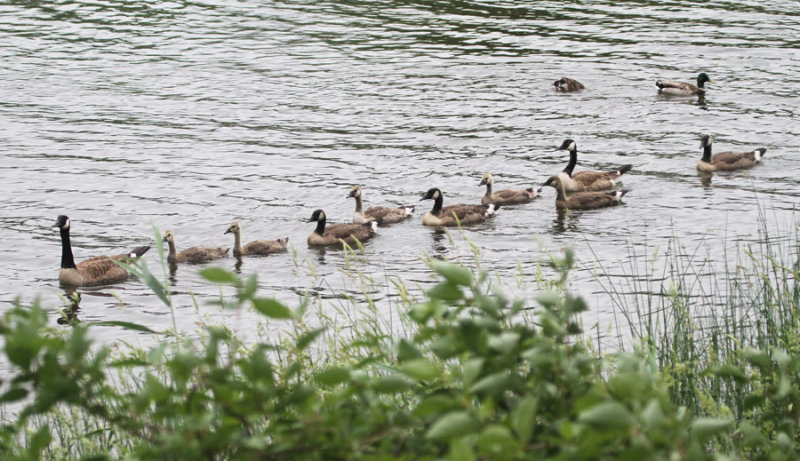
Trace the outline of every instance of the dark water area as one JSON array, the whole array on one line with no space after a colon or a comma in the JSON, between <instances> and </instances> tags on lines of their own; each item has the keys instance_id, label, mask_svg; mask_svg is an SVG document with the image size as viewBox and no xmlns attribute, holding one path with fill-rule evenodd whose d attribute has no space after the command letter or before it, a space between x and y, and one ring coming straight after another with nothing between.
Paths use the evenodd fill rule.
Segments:
<instances>
[{"instance_id":1,"label":"dark water area","mask_svg":"<svg viewBox=\"0 0 800 461\"><path fill-rule=\"evenodd\" d=\"M423 256L471 259L470 247L456 231L454 245L443 232L422 226L420 220L432 203L418 200L430 186L443 189L446 204L478 202L484 190L478 186L482 173L493 173L497 189L537 186L566 166L567 153L553 150L566 138L576 139L579 151L578 170L634 165L622 182L630 192L620 207L559 215L554 207L555 190L548 188L533 203L501 209L493 220L468 228L464 234L480 251L482 266L508 281L510 293L533 298L540 260L571 245L581 263L570 285L590 302L586 322L606 331L616 313L595 278L599 266L616 277L633 276L631 253L658 256L674 237L690 252L702 247L705 262L723 262L726 252L759 239L761 228L791 229L800 192L798 154L800 147L800 4L795 1L769 2L514 2L426 1L273 2L13 1L0 5L0 276L0 310L7 309L18 295L27 303L38 297L47 308L59 307L59 235L52 225L58 214L70 215L76 260L97 254L115 254L153 241L153 227L174 230L178 247L233 245L225 230L234 219L241 224L244 241L290 236L293 252L242 261L241 274L258 274L261 292L294 304L304 290L335 299L342 291L359 299L358 283L341 270L346 267L374 277L372 298L391 316L392 278L398 276L414 290L432 281ZM346 198L351 184L363 186L365 205L415 204L415 218L380 230L380 235L365 245L365 255L351 260L341 251L309 249L304 242L314 226L306 222L314 209L324 208L331 222L349 222L355 204ZM161 330L173 326L170 313L143 283L133 280L110 287L82 290L81 320L127 320ZM257 328L247 312L226 312L213 305L221 290L200 280L197 266L181 266L172 279L178 327L190 332L201 319L219 320L248 335ZM763 164L747 171L702 176L696 172L701 134L713 134L715 151L768 148ZM657 96L657 79L693 81L701 70L712 78L705 99ZM551 83L564 75L580 80L587 88L579 93L556 94ZM106 340L135 334L106 327L96 334ZM157 253L144 256L149 266L160 273ZM235 270L236 260L229 257L218 265Z\"/></svg>"}]
</instances>

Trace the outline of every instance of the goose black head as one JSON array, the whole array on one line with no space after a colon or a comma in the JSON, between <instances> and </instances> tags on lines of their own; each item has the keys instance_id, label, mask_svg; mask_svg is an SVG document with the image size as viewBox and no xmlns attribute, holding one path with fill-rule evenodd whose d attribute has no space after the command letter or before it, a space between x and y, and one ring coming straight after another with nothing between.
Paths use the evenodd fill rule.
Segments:
<instances>
[{"instance_id":1,"label":"goose black head","mask_svg":"<svg viewBox=\"0 0 800 461\"><path fill-rule=\"evenodd\" d=\"M324 220L326 217L324 211L321 209L317 209L312 213L311 217L308 221L308 222L312 222Z\"/></svg>"},{"instance_id":2,"label":"goose black head","mask_svg":"<svg viewBox=\"0 0 800 461\"><path fill-rule=\"evenodd\" d=\"M557 175L553 175L548 178L542 185L543 186L548 186L556 188L558 187L560 183L560 179Z\"/></svg>"},{"instance_id":3,"label":"goose black head","mask_svg":"<svg viewBox=\"0 0 800 461\"><path fill-rule=\"evenodd\" d=\"M225 234L236 232L240 231L240 228L238 222L232 222L224 233Z\"/></svg>"},{"instance_id":4,"label":"goose black head","mask_svg":"<svg viewBox=\"0 0 800 461\"><path fill-rule=\"evenodd\" d=\"M347 197L348 198L356 198L361 196L361 187L357 185L355 185L350 188L350 191Z\"/></svg>"},{"instance_id":5,"label":"goose black head","mask_svg":"<svg viewBox=\"0 0 800 461\"><path fill-rule=\"evenodd\" d=\"M570 139L565 139L560 146L555 150L566 150L571 152L572 151L576 150L576 144L574 140Z\"/></svg>"},{"instance_id":6,"label":"goose black head","mask_svg":"<svg viewBox=\"0 0 800 461\"><path fill-rule=\"evenodd\" d=\"M713 137L710 135L703 135L701 138L701 148L704 148L713 144Z\"/></svg>"},{"instance_id":7,"label":"goose black head","mask_svg":"<svg viewBox=\"0 0 800 461\"><path fill-rule=\"evenodd\" d=\"M55 223L52 227L58 227L61 229L69 229L70 225L70 221L68 217L64 215L59 215Z\"/></svg>"},{"instance_id":8,"label":"goose black head","mask_svg":"<svg viewBox=\"0 0 800 461\"><path fill-rule=\"evenodd\" d=\"M443 195L439 188L430 188L426 193L420 200L420 201L425 200L436 200Z\"/></svg>"}]
</instances>

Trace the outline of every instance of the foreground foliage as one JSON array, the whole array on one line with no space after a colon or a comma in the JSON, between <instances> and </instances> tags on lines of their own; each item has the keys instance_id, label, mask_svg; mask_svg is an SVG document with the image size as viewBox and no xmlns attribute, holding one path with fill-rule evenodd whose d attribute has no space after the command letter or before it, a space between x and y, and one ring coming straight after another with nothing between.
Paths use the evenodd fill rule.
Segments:
<instances>
[{"instance_id":1,"label":"foreground foliage","mask_svg":"<svg viewBox=\"0 0 800 461\"><path fill-rule=\"evenodd\" d=\"M272 322L282 322L295 327L291 342L244 344L224 327L209 326L200 340L170 338L148 350L119 353L91 344L88 325L78 324L62 335L47 329L45 312L37 306L14 308L4 315L0 328L9 372L2 377L0 402L14 405L13 417L2 426L0 449L4 457L23 459L237 459L383 460L650 459L708 459L723 456L794 460L799 446L796 432L800 394L800 354L775 347L745 350L736 361L705 371L743 395L743 404L759 415L758 425L720 413L706 414L673 403L672 381L664 376L646 351L598 358L582 344L576 317L586 304L562 290L573 258L570 252L551 262L563 275L550 291L540 293L534 316L522 302L512 302L493 289L486 273L435 259L429 264L439 277L422 302L410 305L406 316L415 325L408 337L394 337L369 329L325 352L319 346L326 329L306 327L302 320L306 304L292 310L274 299L257 296L255 277L243 278L216 268L202 272L210 282L233 286L237 292L227 307L256 310ZM167 304L171 303L166 289L143 267L135 270Z\"/></svg>"}]
</instances>

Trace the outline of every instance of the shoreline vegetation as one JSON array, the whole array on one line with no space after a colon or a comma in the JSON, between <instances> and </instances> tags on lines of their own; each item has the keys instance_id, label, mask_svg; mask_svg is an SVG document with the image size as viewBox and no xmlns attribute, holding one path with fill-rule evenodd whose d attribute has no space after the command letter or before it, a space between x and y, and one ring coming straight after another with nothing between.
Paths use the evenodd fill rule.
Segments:
<instances>
[{"instance_id":1,"label":"shoreline vegetation","mask_svg":"<svg viewBox=\"0 0 800 461\"><path fill-rule=\"evenodd\" d=\"M723 271L711 270L698 250L688 251L676 240L669 242L663 267L654 264L655 257L632 253L629 278L614 279L602 265L596 272L613 304L617 332L627 332L615 352L609 352L581 326L586 303L569 291L569 273L578 265L570 248L544 262L552 278L536 273L537 295L534 304L504 296L503 283L480 264L479 251L472 246L472 261L457 263L431 258L426 261L436 282L417 297L401 280L388 276L398 295L390 301L400 326L382 316L364 288L365 303L344 297L359 313L350 326L326 322L320 299L308 294L294 308L257 292L257 279L210 266L200 272L207 283L221 285L221 309L251 309L264 318L258 340L245 342L226 326L206 324L191 336L174 331L156 332L144 326L125 322L76 323L60 331L48 326L47 313L36 301L29 307L18 302L0 318L0 343L8 371L0 380L0 451L6 459L197 459L346 460L689 459L797 459L800 410L800 235L795 225L788 235L771 235L764 225L759 239L726 258ZM154 346L97 345L90 338L90 328L107 324L158 338ZM164 280L151 273L144 260L128 267L174 313L163 249L157 238ZM364 287L372 280L348 265L345 269ZM345 249L358 258L358 249Z\"/></svg>"}]
</instances>

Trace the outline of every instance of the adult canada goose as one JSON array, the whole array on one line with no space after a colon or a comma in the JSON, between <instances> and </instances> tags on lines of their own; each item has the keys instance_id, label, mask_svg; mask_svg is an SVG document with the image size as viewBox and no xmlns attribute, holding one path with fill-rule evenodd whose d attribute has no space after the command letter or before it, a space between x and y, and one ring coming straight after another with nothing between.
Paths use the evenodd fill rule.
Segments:
<instances>
[{"instance_id":1,"label":"adult canada goose","mask_svg":"<svg viewBox=\"0 0 800 461\"><path fill-rule=\"evenodd\" d=\"M362 224L326 224L326 216L323 210L318 209L313 212L311 217L308 222L317 222L317 227L308 237L307 242L309 246L320 246L341 244L341 240L344 240L347 244L352 245L356 244L356 240L362 242L374 236L376 232L378 224L375 220Z\"/></svg>"},{"instance_id":2,"label":"adult canada goose","mask_svg":"<svg viewBox=\"0 0 800 461\"><path fill-rule=\"evenodd\" d=\"M356 208L353 217L353 223L362 224L372 221L378 221L381 225L395 223L410 217L414 210L415 206L406 206L393 208L380 206L375 207L371 207L364 211L362 199L362 190L360 186L356 185L351 187L348 198L355 198Z\"/></svg>"},{"instance_id":3,"label":"adult canada goose","mask_svg":"<svg viewBox=\"0 0 800 461\"><path fill-rule=\"evenodd\" d=\"M234 239L233 255L237 257L253 255L266 255L286 251L289 239L289 237L273 240L258 240L252 241L242 246L241 243L241 229L238 222L232 222L224 233L225 234L233 233Z\"/></svg>"},{"instance_id":4,"label":"adult canada goose","mask_svg":"<svg viewBox=\"0 0 800 461\"><path fill-rule=\"evenodd\" d=\"M541 189L530 188L518 190L507 189L493 192L493 178L491 174L485 173L481 178L480 186L486 185L486 192L482 198L481 203L485 205L492 203L499 205L510 205L530 202L537 196Z\"/></svg>"},{"instance_id":5,"label":"adult canada goose","mask_svg":"<svg viewBox=\"0 0 800 461\"><path fill-rule=\"evenodd\" d=\"M229 248L223 247L191 247L177 254L174 238L174 234L171 230L167 230L164 234L163 241L167 242L169 248L167 260L171 263L202 263L222 258L228 253Z\"/></svg>"},{"instance_id":6,"label":"adult canada goose","mask_svg":"<svg viewBox=\"0 0 800 461\"><path fill-rule=\"evenodd\" d=\"M697 169L702 172L725 171L737 170L750 168L759 163L768 149L762 147L749 152L735 152L731 151L723 152L712 155L713 136L705 135L701 138L701 146L703 149L703 156L697 165Z\"/></svg>"},{"instance_id":7,"label":"adult canada goose","mask_svg":"<svg viewBox=\"0 0 800 461\"><path fill-rule=\"evenodd\" d=\"M570 154L570 159L567 165L559 175L566 191L571 192L609 190L618 184L621 180L622 175L631 169L632 165L628 164L620 166L617 170L608 172L590 171L583 171L576 173L572 173L577 163L577 147L575 141L571 139L566 139L557 150L567 150Z\"/></svg>"},{"instance_id":8,"label":"adult canada goose","mask_svg":"<svg viewBox=\"0 0 800 461\"><path fill-rule=\"evenodd\" d=\"M75 286L95 286L115 283L123 281L130 275L127 271L115 263L115 261L123 262L140 257L149 250L150 246L140 246L127 253L111 256L98 256L87 258L76 265L73 256L70 239L70 219L64 215L59 215L53 227L58 227L60 231L62 249L61 266L59 274L59 282L64 285Z\"/></svg>"},{"instance_id":9,"label":"adult canada goose","mask_svg":"<svg viewBox=\"0 0 800 461\"><path fill-rule=\"evenodd\" d=\"M584 89L584 85L577 81L573 79L563 77L553 83L556 91L563 92L571 92L580 90Z\"/></svg>"},{"instance_id":10,"label":"adult canada goose","mask_svg":"<svg viewBox=\"0 0 800 461\"><path fill-rule=\"evenodd\" d=\"M476 223L480 222L493 215L500 206L492 203L485 205L476 205L460 204L443 207L443 193L437 188L430 188L420 200L434 200L434 205L431 211L425 214L422 219L422 223L427 226L455 226L459 224L464 225Z\"/></svg>"},{"instance_id":11,"label":"adult canada goose","mask_svg":"<svg viewBox=\"0 0 800 461\"><path fill-rule=\"evenodd\" d=\"M607 191L595 191L579 192L567 194L561 175L553 175L542 185L554 187L557 191L556 204L556 208L565 208L575 210L585 210L613 206L619 204L622 197L628 192L627 190Z\"/></svg>"},{"instance_id":12,"label":"adult canada goose","mask_svg":"<svg viewBox=\"0 0 800 461\"><path fill-rule=\"evenodd\" d=\"M682 96L701 95L705 93L704 83L711 82L706 73L700 73L697 78L697 85L689 83L674 81L656 81L656 86L659 88L658 93L660 94L676 96Z\"/></svg>"}]
</instances>

